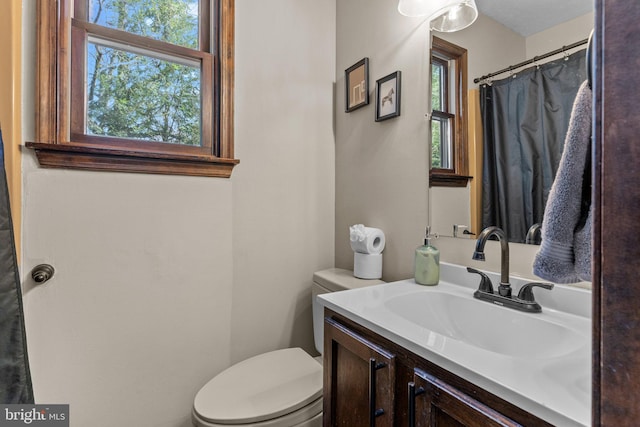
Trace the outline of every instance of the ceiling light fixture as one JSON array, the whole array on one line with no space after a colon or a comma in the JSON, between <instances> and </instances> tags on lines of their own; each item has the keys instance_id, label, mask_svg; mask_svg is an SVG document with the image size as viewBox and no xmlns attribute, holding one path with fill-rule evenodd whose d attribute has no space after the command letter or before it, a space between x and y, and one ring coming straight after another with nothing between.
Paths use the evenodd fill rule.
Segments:
<instances>
[{"instance_id":1,"label":"ceiling light fixture","mask_svg":"<svg viewBox=\"0 0 640 427\"><path fill-rule=\"evenodd\" d=\"M405 16L414 17L427 17L430 22L430 29L441 32L452 32L461 30L472 24L477 18L478 12L475 0L399 0L398 7L398 11Z\"/></svg>"}]
</instances>

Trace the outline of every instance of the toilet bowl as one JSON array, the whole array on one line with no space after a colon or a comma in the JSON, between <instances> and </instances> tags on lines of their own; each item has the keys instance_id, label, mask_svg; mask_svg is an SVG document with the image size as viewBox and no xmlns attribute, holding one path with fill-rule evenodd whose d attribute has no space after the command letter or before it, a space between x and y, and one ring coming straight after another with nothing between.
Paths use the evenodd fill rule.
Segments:
<instances>
[{"instance_id":1,"label":"toilet bowl","mask_svg":"<svg viewBox=\"0 0 640 427\"><path fill-rule=\"evenodd\" d=\"M245 426L264 427L318 427L322 425L322 364L321 357L313 357L300 348L286 348L258 355L231 366L210 380L196 395L192 410L192 423L197 427ZM355 278L351 271L336 268L315 272L313 277L312 298L315 348L321 355L323 350L323 307L317 302L315 297L322 293L351 289L383 283L379 280L364 280Z\"/></svg>"}]
</instances>

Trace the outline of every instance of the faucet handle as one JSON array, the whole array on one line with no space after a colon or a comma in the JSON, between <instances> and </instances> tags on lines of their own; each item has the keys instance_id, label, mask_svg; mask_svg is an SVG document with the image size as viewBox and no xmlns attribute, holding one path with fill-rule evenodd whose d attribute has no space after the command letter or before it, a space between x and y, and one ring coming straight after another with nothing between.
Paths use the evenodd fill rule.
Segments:
<instances>
[{"instance_id":1,"label":"faucet handle","mask_svg":"<svg viewBox=\"0 0 640 427\"><path fill-rule=\"evenodd\" d=\"M469 267L467 267L467 271L471 273L479 274L481 277L481 281L478 290L486 293L493 294L493 286L491 281L489 277L484 273L476 269Z\"/></svg>"},{"instance_id":2,"label":"faucet handle","mask_svg":"<svg viewBox=\"0 0 640 427\"><path fill-rule=\"evenodd\" d=\"M533 287L539 287L550 290L555 286L551 283L546 283L534 282L532 283L528 283L522 286L519 291L518 295L518 299L528 302L535 302L535 298L533 292Z\"/></svg>"}]
</instances>

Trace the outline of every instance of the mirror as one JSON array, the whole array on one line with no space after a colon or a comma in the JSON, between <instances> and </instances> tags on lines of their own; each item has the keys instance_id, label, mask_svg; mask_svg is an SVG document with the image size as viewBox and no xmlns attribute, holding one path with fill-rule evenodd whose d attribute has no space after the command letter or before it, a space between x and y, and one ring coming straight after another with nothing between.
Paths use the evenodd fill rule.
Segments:
<instances>
[{"instance_id":1,"label":"mirror","mask_svg":"<svg viewBox=\"0 0 640 427\"><path fill-rule=\"evenodd\" d=\"M489 74L587 38L593 27L593 3L589 0L579 0L568 2L550 2L542 7L539 1L514 2L477 0L481 15L477 22L466 30L458 33L434 33L434 35L468 50L468 68L467 79L469 90L469 103L478 105L479 85L473 79ZM458 188L432 186L429 190L430 224L434 231L445 236L454 236L454 226L458 226L456 237L471 238L481 231L482 225L479 219L482 205L481 193L483 189L479 179L472 179L466 187ZM482 161L476 145L478 137L482 132L479 108L469 108L467 112L470 119L469 136L469 175L477 176L478 170L482 171ZM562 53L513 71L516 75L528 68L564 59ZM521 10L529 3L534 3L535 9L544 11L539 20L535 13ZM567 55L586 49L586 44L567 51ZM510 79L509 72L492 77L496 80ZM526 232L510 241L524 243ZM493 199L497 203L504 199L501 194ZM570 99L567 108L569 113L574 99ZM524 28L529 22L538 26L530 28ZM532 159L532 161L546 161L543 159ZM513 200L507 200L508 203L518 203ZM472 233L465 235L465 230ZM549 182L554 181L551 175Z\"/></svg>"}]
</instances>

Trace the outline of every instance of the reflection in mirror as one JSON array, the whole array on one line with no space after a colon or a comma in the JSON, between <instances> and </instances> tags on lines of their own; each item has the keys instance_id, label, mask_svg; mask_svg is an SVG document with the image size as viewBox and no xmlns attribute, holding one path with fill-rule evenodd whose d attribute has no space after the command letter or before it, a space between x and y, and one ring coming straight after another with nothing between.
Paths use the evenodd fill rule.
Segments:
<instances>
[{"instance_id":1,"label":"reflection in mirror","mask_svg":"<svg viewBox=\"0 0 640 427\"><path fill-rule=\"evenodd\" d=\"M432 35L431 44L431 131L430 138L431 142L429 186L450 186L465 187L468 181L467 143L466 119L464 113L467 102L467 50L455 44Z\"/></svg>"},{"instance_id":2,"label":"reflection in mirror","mask_svg":"<svg viewBox=\"0 0 640 427\"><path fill-rule=\"evenodd\" d=\"M431 101L432 105L431 128L431 167L438 169L452 169L452 137L451 132L452 128L451 124L455 118L453 114L449 113L449 60L437 54L433 54L431 65Z\"/></svg>"},{"instance_id":3,"label":"reflection in mirror","mask_svg":"<svg viewBox=\"0 0 640 427\"><path fill-rule=\"evenodd\" d=\"M484 15L466 31L454 36L438 33L434 34L469 50L469 104L465 111L469 118L469 173L473 178L465 189L434 187L429 188L430 222L433 230L444 236L453 236L454 224L475 234L456 233L462 238L472 238L484 228L495 224L506 231L511 242L528 243L540 243L540 233L536 225L541 223L544 207L560 158L573 102L579 86L586 77L584 50L585 44L546 59L539 59L543 54L586 39L593 27L593 13L582 9L571 16L565 15L566 21L531 34L517 34ZM534 63L494 77L489 86L486 81L477 86L473 84L473 79L534 58ZM560 79L564 72L570 81L548 88L546 80ZM512 144L510 148L501 148L495 144L486 146L488 138L495 141L496 133L505 144ZM525 99L533 94L533 89L540 89L535 102ZM482 173L502 169L500 180L493 175ZM487 104L501 102L504 97L508 102L502 106L490 105L492 115ZM549 139L555 147L555 151L541 143ZM516 191L507 191L507 186L516 183ZM432 84L436 90L435 73L432 69ZM483 116L493 127L483 126ZM486 91L481 107L481 91ZM489 184L494 184L494 190L487 190ZM516 219L506 219L510 215L518 215ZM553 16L556 12L548 11L547 15Z\"/></svg>"},{"instance_id":4,"label":"reflection in mirror","mask_svg":"<svg viewBox=\"0 0 640 427\"><path fill-rule=\"evenodd\" d=\"M574 100L581 83L586 80L585 49L543 65L536 65L502 80L482 84L480 88L480 101L483 136L483 149L481 229L491 226L497 226L505 232L511 242L524 243L531 227L542 222L545 207L561 158Z\"/></svg>"}]
</instances>

